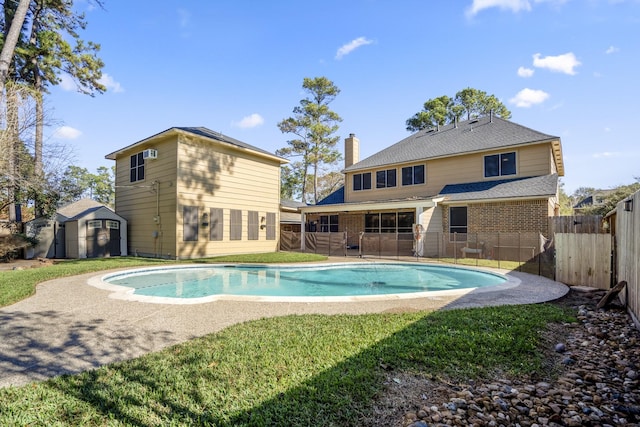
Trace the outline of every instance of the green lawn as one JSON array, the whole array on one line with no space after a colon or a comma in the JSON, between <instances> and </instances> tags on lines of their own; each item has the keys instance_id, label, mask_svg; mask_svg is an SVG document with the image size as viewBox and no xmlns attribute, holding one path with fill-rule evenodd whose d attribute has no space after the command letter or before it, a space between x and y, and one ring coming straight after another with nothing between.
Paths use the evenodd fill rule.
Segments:
<instances>
[{"instance_id":1,"label":"green lawn","mask_svg":"<svg viewBox=\"0 0 640 427\"><path fill-rule=\"evenodd\" d=\"M233 326L220 332L129 361L111 365L77 375L61 377L23 387L0 389L0 425L84 425L89 426L118 425L148 426L183 425L241 426L355 426L372 411L372 402L382 392L385 376L399 370L429 377L443 377L457 379L488 377L498 372L519 376L543 371L538 333L548 322L567 321L567 315L554 305L536 305L457 310L428 313L323 316L319 315L293 316L259 320Z\"/></svg>"}]
</instances>

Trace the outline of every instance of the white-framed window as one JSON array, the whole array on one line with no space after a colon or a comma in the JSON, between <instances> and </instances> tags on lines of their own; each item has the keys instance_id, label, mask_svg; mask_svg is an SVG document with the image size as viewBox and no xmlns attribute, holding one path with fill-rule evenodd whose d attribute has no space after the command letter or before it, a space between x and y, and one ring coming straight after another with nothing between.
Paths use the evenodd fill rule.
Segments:
<instances>
[{"instance_id":1,"label":"white-framed window","mask_svg":"<svg viewBox=\"0 0 640 427\"><path fill-rule=\"evenodd\" d=\"M98 229L102 228L102 220L89 220L87 223L87 227L91 229Z\"/></svg>"},{"instance_id":2,"label":"white-framed window","mask_svg":"<svg viewBox=\"0 0 640 427\"><path fill-rule=\"evenodd\" d=\"M106 228L111 229L118 229L120 228L120 224L118 221L108 220L106 222Z\"/></svg>"},{"instance_id":3,"label":"white-framed window","mask_svg":"<svg viewBox=\"0 0 640 427\"><path fill-rule=\"evenodd\" d=\"M130 157L130 182L136 182L144 179L145 175L145 163L143 155L143 152L138 152L140 153L135 154Z\"/></svg>"},{"instance_id":4,"label":"white-framed window","mask_svg":"<svg viewBox=\"0 0 640 427\"><path fill-rule=\"evenodd\" d=\"M415 166L402 167L402 186L425 184L425 165L413 165Z\"/></svg>"},{"instance_id":5,"label":"white-framed window","mask_svg":"<svg viewBox=\"0 0 640 427\"><path fill-rule=\"evenodd\" d=\"M376 188L385 188L396 187L396 169L389 169L376 172Z\"/></svg>"},{"instance_id":6,"label":"white-framed window","mask_svg":"<svg viewBox=\"0 0 640 427\"><path fill-rule=\"evenodd\" d=\"M484 156L484 177L490 177L514 175L516 174L516 152L510 152L504 153Z\"/></svg>"},{"instance_id":7,"label":"white-framed window","mask_svg":"<svg viewBox=\"0 0 640 427\"><path fill-rule=\"evenodd\" d=\"M354 174L353 177L353 191L369 190L372 188L371 175L371 171L366 173Z\"/></svg>"}]
</instances>

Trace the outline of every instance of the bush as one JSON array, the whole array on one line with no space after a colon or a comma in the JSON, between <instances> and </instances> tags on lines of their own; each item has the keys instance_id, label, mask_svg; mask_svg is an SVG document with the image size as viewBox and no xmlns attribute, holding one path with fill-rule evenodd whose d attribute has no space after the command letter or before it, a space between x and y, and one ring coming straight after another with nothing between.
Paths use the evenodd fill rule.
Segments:
<instances>
[{"instance_id":1,"label":"bush","mask_svg":"<svg viewBox=\"0 0 640 427\"><path fill-rule=\"evenodd\" d=\"M0 236L0 261L9 261L20 256L20 251L28 247L34 247L37 243L37 239L21 234L12 234L10 235Z\"/></svg>"}]
</instances>

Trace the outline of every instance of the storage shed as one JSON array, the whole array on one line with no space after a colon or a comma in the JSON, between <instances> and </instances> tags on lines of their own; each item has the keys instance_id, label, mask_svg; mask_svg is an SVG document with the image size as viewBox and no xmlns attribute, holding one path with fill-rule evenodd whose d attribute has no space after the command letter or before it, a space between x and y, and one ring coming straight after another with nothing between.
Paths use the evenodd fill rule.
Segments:
<instances>
[{"instance_id":1,"label":"storage shed","mask_svg":"<svg viewBox=\"0 0 640 427\"><path fill-rule=\"evenodd\" d=\"M36 247L27 251L27 258L91 258L127 255L127 221L106 206L91 199L83 199L60 208L52 219L38 218L26 223L27 234L36 238L40 241Z\"/></svg>"}]
</instances>

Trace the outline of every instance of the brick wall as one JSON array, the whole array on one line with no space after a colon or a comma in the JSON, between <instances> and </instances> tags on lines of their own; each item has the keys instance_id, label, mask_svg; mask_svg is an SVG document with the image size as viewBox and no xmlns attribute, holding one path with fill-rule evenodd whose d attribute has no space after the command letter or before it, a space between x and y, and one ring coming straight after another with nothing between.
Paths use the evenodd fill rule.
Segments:
<instances>
[{"instance_id":1,"label":"brick wall","mask_svg":"<svg viewBox=\"0 0 640 427\"><path fill-rule=\"evenodd\" d=\"M468 233L489 232L541 232L543 235L548 236L548 205L547 200L543 199L535 200L470 204L467 206L468 224ZM443 231L447 232L449 228L449 210L445 207L443 210Z\"/></svg>"}]
</instances>

